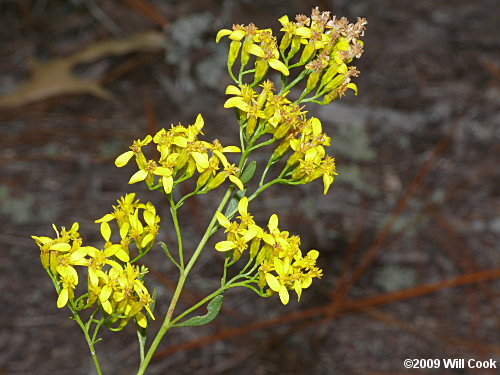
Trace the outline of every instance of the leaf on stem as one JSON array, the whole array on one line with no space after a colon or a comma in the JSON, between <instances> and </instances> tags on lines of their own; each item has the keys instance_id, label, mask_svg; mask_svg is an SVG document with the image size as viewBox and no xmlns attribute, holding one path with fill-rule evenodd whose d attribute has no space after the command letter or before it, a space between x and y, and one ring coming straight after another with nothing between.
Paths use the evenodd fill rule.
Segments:
<instances>
[{"instance_id":1,"label":"leaf on stem","mask_svg":"<svg viewBox=\"0 0 500 375\"><path fill-rule=\"evenodd\" d=\"M241 182L245 184L246 183L252 178L255 172L256 168L256 161L252 161L247 167L241 175L240 178Z\"/></svg>"},{"instance_id":2,"label":"leaf on stem","mask_svg":"<svg viewBox=\"0 0 500 375\"><path fill-rule=\"evenodd\" d=\"M196 316L189 319L183 322L175 324L175 326L180 326L184 327L193 326L199 326L207 324L214 320L216 318L220 311L222 304L223 295L219 294L211 300L207 306L207 314L200 316Z\"/></svg>"},{"instance_id":3,"label":"leaf on stem","mask_svg":"<svg viewBox=\"0 0 500 375\"><path fill-rule=\"evenodd\" d=\"M245 191L239 190L234 195L229 202L226 210L224 214L225 217L228 218L232 217L233 213L236 212L240 199L245 195Z\"/></svg>"}]
</instances>

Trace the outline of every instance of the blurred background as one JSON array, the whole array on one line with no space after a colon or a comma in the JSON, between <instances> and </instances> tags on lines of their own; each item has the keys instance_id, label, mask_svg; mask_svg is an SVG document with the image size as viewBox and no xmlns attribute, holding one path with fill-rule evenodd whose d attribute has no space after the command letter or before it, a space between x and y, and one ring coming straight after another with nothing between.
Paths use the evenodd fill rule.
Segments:
<instances>
[{"instance_id":1,"label":"blurred background","mask_svg":"<svg viewBox=\"0 0 500 375\"><path fill-rule=\"evenodd\" d=\"M175 123L192 124L200 111L206 120L205 139L217 138L224 144L239 143L232 112L223 109L224 90L229 81L225 68L228 43L214 44L216 30L240 23L279 29L278 17L310 12L314 5L355 22L357 16L368 18L364 56L357 62L359 95L350 94L328 106L309 106L310 114L318 116L333 139L331 150L336 159L339 175L326 198L320 181L296 188L277 186L266 191L251 209L262 222L274 212L280 212L280 227L302 236L302 249L318 248L324 277L305 292L300 303L293 301L284 308L277 297L262 300L246 289L227 292L221 314L210 326L171 330L154 359L148 374L291 374L498 374L498 370L404 370L403 359L451 358L500 360L500 296L499 209L500 39L498 2L494 0L465 1L348 0L232 0L167 1L153 0L38 0L0 2L0 260L0 374L91 374L95 373L82 334L65 309L56 309L56 294L39 260L39 251L29 235L52 235L51 223L68 227L76 220L87 243L99 245L98 227L92 221L104 215L124 192L136 191L141 200L158 202L164 225L159 238L174 245L165 202L139 185L127 186L133 168L117 169L112 162L134 140ZM130 326L122 333L103 332L97 348L105 374L134 374L138 361L135 334ZM178 308L188 306L217 287L223 257L207 248L194 271ZM197 243L221 191L190 199L180 212L188 250ZM159 249L145 260L152 270L148 276L161 301L155 311L162 315L178 276Z\"/></svg>"}]
</instances>

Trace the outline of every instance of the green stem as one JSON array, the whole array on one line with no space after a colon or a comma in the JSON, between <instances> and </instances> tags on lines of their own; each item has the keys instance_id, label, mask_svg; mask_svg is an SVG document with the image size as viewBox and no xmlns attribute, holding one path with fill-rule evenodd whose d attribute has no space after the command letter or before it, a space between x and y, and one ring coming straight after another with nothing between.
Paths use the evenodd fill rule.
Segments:
<instances>
[{"instance_id":1,"label":"green stem","mask_svg":"<svg viewBox=\"0 0 500 375\"><path fill-rule=\"evenodd\" d=\"M153 245L152 243L149 248L143 252L142 252L137 256L131 260L130 259L130 263L134 263L146 255L151 249Z\"/></svg>"},{"instance_id":2,"label":"green stem","mask_svg":"<svg viewBox=\"0 0 500 375\"><path fill-rule=\"evenodd\" d=\"M183 271L180 272L179 280L163 323L155 337L142 362L136 375L143 375L152 358L153 355L162 339L166 333L172 326L171 320L187 277L190 271L200 254L212 233L212 229L217 225L216 215L214 214L204 234L191 258ZM220 212L225 206L231 195L234 188L232 185L226 192L224 196L216 210L216 212Z\"/></svg>"},{"instance_id":3,"label":"green stem","mask_svg":"<svg viewBox=\"0 0 500 375\"><path fill-rule=\"evenodd\" d=\"M179 263L179 269L182 271L184 268L184 263L183 246L182 237L179 225L177 213L177 208L171 194L170 193L167 197L169 201L170 205L170 209L173 222L177 238L178 245Z\"/></svg>"},{"instance_id":4,"label":"green stem","mask_svg":"<svg viewBox=\"0 0 500 375\"><path fill-rule=\"evenodd\" d=\"M280 95L291 89L294 86L300 81L308 74L308 70L303 70L290 84L285 87L282 87L279 93L279 95Z\"/></svg>"},{"instance_id":5,"label":"green stem","mask_svg":"<svg viewBox=\"0 0 500 375\"><path fill-rule=\"evenodd\" d=\"M71 310L73 314L73 318L81 328L83 332L93 360L94 364L96 370L98 375L102 375L102 370L101 372L100 366L95 350L94 344L98 329L100 325L97 326L92 339L89 334L89 333L84 324L80 318L75 308L72 303L68 303L68 306Z\"/></svg>"},{"instance_id":6,"label":"green stem","mask_svg":"<svg viewBox=\"0 0 500 375\"><path fill-rule=\"evenodd\" d=\"M271 144L277 140L274 138L272 138L267 141L263 142L262 142L249 148L248 151L249 152L251 152L261 147L263 147Z\"/></svg>"},{"instance_id":7,"label":"green stem","mask_svg":"<svg viewBox=\"0 0 500 375\"><path fill-rule=\"evenodd\" d=\"M250 197L248 197L249 202L256 198L258 195L266 189L275 184L281 182L281 179L274 179L265 184L264 184L257 189Z\"/></svg>"},{"instance_id":8,"label":"green stem","mask_svg":"<svg viewBox=\"0 0 500 375\"><path fill-rule=\"evenodd\" d=\"M227 253L226 252L225 257L223 271L223 275L221 279L221 286L225 285L226 284L227 272L228 265L230 257L231 256Z\"/></svg>"},{"instance_id":9,"label":"green stem","mask_svg":"<svg viewBox=\"0 0 500 375\"><path fill-rule=\"evenodd\" d=\"M95 341L95 337L100 326L98 326L94 332L94 338L91 338L89 334L89 326L85 325L81 319L79 315L74 301L68 301L67 307L71 310L74 319L82 330L88 346L98 375L102 375L99 362L95 350L94 345ZM59 294L61 290L60 284L55 276L47 268L46 270L52 281L57 293ZM89 323L93 320L94 312L89 319Z\"/></svg>"},{"instance_id":10,"label":"green stem","mask_svg":"<svg viewBox=\"0 0 500 375\"><path fill-rule=\"evenodd\" d=\"M270 168L273 164L271 161L271 159L269 159L263 172L259 183L259 187L262 187L264 183L265 178Z\"/></svg>"},{"instance_id":11,"label":"green stem","mask_svg":"<svg viewBox=\"0 0 500 375\"><path fill-rule=\"evenodd\" d=\"M166 244L162 242L160 242L160 245L164 251L164 252L172 263L181 271L182 271L181 267L173 257L170 253Z\"/></svg>"},{"instance_id":12,"label":"green stem","mask_svg":"<svg viewBox=\"0 0 500 375\"><path fill-rule=\"evenodd\" d=\"M139 329L137 329L137 333L139 345L139 350L140 360L141 364L144 360L144 350L145 340L145 336L142 335Z\"/></svg>"},{"instance_id":13,"label":"green stem","mask_svg":"<svg viewBox=\"0 0 500 375\"><path fill-rule=\"evenodd\" d=\"M240 84L240 81L237 80L232 71L232 67L229 66L229 63L227 67L228 68L228 72L230 76L235 83Z\"/></svg>"},{"instance_id":14,"label":"green stem","mask_svg":"<svg viewBox=\"0 0 500 375\"><path fill-rule=\"evenodd\" d=\"M209 295L204 298L200 301L179 315L170 322L170 326L173 326L180 320L185 316L199 308L199 307L203 305L223 292L226 288L227 289L224 285L224 287L221 287Z\"/></svg>"}]
</instances>

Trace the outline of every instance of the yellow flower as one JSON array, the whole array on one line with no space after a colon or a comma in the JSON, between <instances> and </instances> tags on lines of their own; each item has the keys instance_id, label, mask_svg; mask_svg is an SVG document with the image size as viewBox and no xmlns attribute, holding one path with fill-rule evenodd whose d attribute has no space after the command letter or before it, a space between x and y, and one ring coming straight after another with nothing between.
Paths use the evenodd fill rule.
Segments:
<instances>
[{"instance_id":1,"label":"yellow flower","mask_svg":"<svg viewBox=\"0 0 500 375\"><path fill-rule=\"evenodd\" d=\"M173 172L171 169L163 167L159 167L154 160L149 160L141 169L132 175L128 183L133 184L142 181L146 181L148 186L152 186L154 182L154 176L160 176L163 178L168 178L172 176Z\"/></svg>"},{"instance_id":2,"label":"yellow flower","mask_svg":"<svg viewBox=\"0 0 500 375\"><path fill-rule=\"evenodd\" d=\"M75 271L75 273L66 273L61 275L61 283L62 287L59 294L57 301L57 307L60 308L64 307L70 299L72 301L74 298L74 291L78 282L78 276Z\"/></svg>"},{"instance_id":3,"label":"yellow flower","mask_svg":"<svg viewBox=\"0 0 500 375\"><path fill-rule=\"evenodd\" d=\"M123 268L119 263L114 260L110 258L120 251L121 247L118 245L114 245L102 250L100 250L94 247L90 246L86 246L87 252L90 257L88 264L88 272L89 280L90 284L97 285L99 284L99 279L104 278L102 268L106 265L108 265L115 269L120 270Z\"/></svg>"},{"instance_id":4,"label":"yellow flower","mask_svg":"<svg viewBox=\"0 0 500 375\"><path fill-rule=\"evenodd\" d=\"M31 236L40 248L40 258L43 267L50 270L53 274L57 274L58 260L59 254L74 251L78 249L81 243L78 231L79 225L76 221L68 231L62 226L60 233L57 229L55 225L52 226L57 236L55 239L43 236Z\"/></svg>"},{"instance_id":5,"label":"yellow flower","mask_svg":"<svg viewBox=\"0 0 500 375\"><path fill-rule=\"evenodd\" d=\"M216 138L208 147L210 150L222 163L225 166L229 164L226 157L225 157L224 153L234 153L241 152L240 148L236 146L229 146L223 147L217 139Z\"/></svg>"},{"instance_id":6,"label":"yellow flower","mask_svg":"<svg viewBox=\"0 0 500 375\"><path fill-rule=\"evenodd\" d=\"M226 95L235 95L227 100L224 104L224 108L232 108L234 107L239 109L243 112L249 112L253 104L254 98L256 95L255 91L248 85L241 85L239 88L230 84L225 91Z\"/></svg>"},{"instance_id":7,"label":"yellow flower","mask_svg":"<svg viewBox=\"0 0 500 375\"><path fill-rule=\"evenodd\" d=\"M142 147L150 143L152 139L151 135L147 135L144 140L137 140L133 142L132 146L130 146L130 151L123 153L116 158L115 163L116 167L121 167L125 166L134 155L136 156L136 160L139 167L141 167L146 161L144 156L142 152Z\"/></svg>"},{"instance_id":8,"label":"yellow flower","mask_svg":"<svg viewBox=\"0 0 500 375\"><path fill-rule=\"evenodd\" d=\"M210 190L214 189L223 183L227 179L228 179L237 186L240 190L244 190L244 186L240 179L236 175L240 170L233 164L229 164L223 168L225 169L218 173L207 185L207 190Z\"/></svg>"},{"instance_id":9,"label":"yellow flower","mask_svg":"<svg viewBox=\"0 0 500 375\"><path fill-rule=\"evenodd\" d=\"M254 223L253 218L248 212L248 197L243 197L238 204L238 211L241 215L237 217L240 221L240 223L235 222L231 222L220 212L216 212L216 217L219 223L222 227L226 228L227 240L218 242L215 246L215 250L222 252L233 250L233 257L236 261L248 247L249 242L253 240L262 230Z\"/></svg>"},{"instance_id":10,"label":"yellow flower","mask_svg":"<svg viewBox=\"0 0 500 375\"><path fill-rule=\"evenodd\" d=\"M277 274L277 277L271 273L267 273L265 276L269 288L275 292L279 293L280 300L285 306L289 301L289 295L287 287L289 280L290 263L287 257L284 261L274 257L273 261L274 269Z\"/></svg>"}]
</instances>

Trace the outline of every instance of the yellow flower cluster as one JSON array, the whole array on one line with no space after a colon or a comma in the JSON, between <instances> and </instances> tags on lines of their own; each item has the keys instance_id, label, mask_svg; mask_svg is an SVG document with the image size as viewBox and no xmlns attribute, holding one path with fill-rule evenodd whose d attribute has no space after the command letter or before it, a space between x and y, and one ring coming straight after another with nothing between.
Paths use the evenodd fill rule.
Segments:
<instances>
[{"instance_id":1,"label":"yellow flower cluster","mask_svg":"<svg viewBox=\"0 0 500 375\"><path fill-rule=\"evenodd\" d=\"M154 319L150 306L153 301L149 292L143 283L142 276L146 271L130 264L129 246L133 240L141 252L146 246L151 246L156 236L160 219L151 203L143 204L138 201L133 193L120 198L113 212L96 221L101 224L101 234L106 242L102 250L91 246L82 246L82 239L78 233L79 224L75 222L68 231L63 227L59 232L55 226L56 238L41 236L31 236L39 246L42 265L59 283L57 306L62 309L69 301L75 301L75 290L79 282L77 267L86 269L88 292L77 300L81 302L74 307L78 309L89 308L97 302L108 316L107 324L118 322L118 329L123 328L132 317L142 327L146 327L148 320L142 309L146 310L150 317ZM120 243L111 243L111 227L108 223L115 219L119 229ZM86 296L87 302L82 301Z\"/></svg>"},{"instance_id":2,"label":"yellow flower cluster","mask_svg":"<svg viewBox=\"0 0 500 375\"><path fill-rule=\"evenodd\" d=\"M223 252L232 251L234 259L239 259L244 251L248 249L250 258L255 259L259 274L258 285L262 291L265 287L268 296L278 293L282 303L286 305L289 301L289 290L295 290L300 301L302 290L310 286L313 278L320 278L323 271L316 266L316 260L319 254L317 250L310 250L304 257L300 249L300 237L291 235L286 231L280 231L278 227L278 218L275 213L270 218L266 230L255 224L253 216L248 213L248 199L244 196L238 203L238 221L231 221L221 213L217 212L217 219L220 225L226 229L227 236L226 240L219 242L215 245L216 250Z\"/></svg>"},{"instance_id":3,"label":"yellow flower cluster","mask_svg":"<svg viewBox=\"0 0 500 375\"><path fill-rule=\"evenodd\" d=\"M315 7L310 17L303 15L297 15L294 22L289 20L287 16L283 16L278 20L283 26L282 30L285 34L281 40L279 48L282 55L286 61L290 60L299 52L302 44L304 47L298 61L294 66L305 66L309 73L306 92L310 92L316 87L325 97L322 104L326 104L345 94L346 90L350 88L357 93L357 88L355 84L350 82L352 77L357 77L359 73L356 68L346 66L355 58L360 58L363 52L363 43L359 38L364 35L365 26L368 22L363 18L358 18L356 24L352 24L344 17L338 19L330 17L330 12L321 12Z\"/></svg>"},{"instance_id":4,"label":"yellow flower cluster","mask_svg":"<svg viewBox=\"0 0 500 375\"><path fill-rule=\"evenodd\" d=\"M326 194L334 180L334 176L337 175L334 158L326 154L325 146L330 146L330 137L322 131L322 125L319 119L313 117L308 119L305 117L306 112L296 104L289 101L285 95L278 95L273 92L273 84L269 81L264 81L261 92L257 94L249 85L242 85L238 87L231 85L227 87L226 94L234 95L226 101L224 107L229 108L234 107L240 111L240 116L244 121L247 137L259 132L271 134L275 140L281 140L271 158L273 163L284 157L288 152L292 152L287 161L287 166L291 172L291 180L296 183L308 183L320 177L323 177L324 194Z\"/></svg>"},{"instance_id":5,"label":"yellow flower cluster","mask_svg":"<svg viewBox=\"0 0 500 375\"><path fill-rule=\"evenodd\" d=\"M254 82L257 83L261 81L268 71L269 66L285 75L289 75L289 71L283 62L279 60L280 55L278 49L276 39L272 34L272 30L268 29L260 30L252 23L247 26L239 25L234 25L233 30L225 29L220 30L216 37L217 44L223 36L228 36L231 40L228 58L228 68L232 67L241 50L241 68L245 67L249 62L251 55L255 56L255 67Z\"/></svg>"},{"instance_id":6,"label":"yellow flower cluster","mask_svg":"<svg viewBox=\"0 0 500 375\"><path fill-rule=\"evenodd\" d=\"M360 73L354 66L348 67L354 58L360 58L363 52L363 43L359 38L364 35L365 26L368 22L363 18L359 18L355 24L350 24L345 17L338 19L330 17L330 12L321 12L315 7L310 17L303 15L297 15L294 21L290 21L287 15L278 19L282 26L281 30L284 34L279 43L272 33L271 29L259 29L253 23L246 26L234 24L232 30L226 29L220 30L216 37L217 43L225 35L231 40L228 56L228 66L230 70L241 51L241 72L248 63L251 55L255 56L253 86L262 80L267 72L269 66L286 76L290 75L290 69L301 66L305 67L308 77L305 95L316 88L318 96L325 95L322 104L326 104L339 97L343 96L348 88L353 89L357 95L357 86L351 82L351 77L357 77Z\"/></svg>"},{"instance_id":7,"label":"yellow flower cluster","mask_svg":"<svg viewBox=\"0 0 500 375\"><path fill-rule=\"evenodd\" d=\"M130 146L130 150L118 156L115 161L116 167L124 167L134 155L139 170L129 179L129 185L143 180L151 189L161 187L167 195L171 193L176 184L193 176L196 171L200 174L197 180L197 189L206 191L216 188L228 179L242 190L244 189L243 184L238 177L239 169L233 164L229 163L224 153L240 152L239 148L235 146L223 147L217 139L211 143L197 139L204 125L203 117L199 114L195 123L186 127L181 125L173 126L168 130L162 129L153 136L149 135L144 140L137 140ZM155 144L160 156L158 160L147 160L141 148L152 142ZM158 183L154 180L158 175Z\"/></svg>"}]
</instances>

